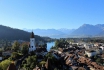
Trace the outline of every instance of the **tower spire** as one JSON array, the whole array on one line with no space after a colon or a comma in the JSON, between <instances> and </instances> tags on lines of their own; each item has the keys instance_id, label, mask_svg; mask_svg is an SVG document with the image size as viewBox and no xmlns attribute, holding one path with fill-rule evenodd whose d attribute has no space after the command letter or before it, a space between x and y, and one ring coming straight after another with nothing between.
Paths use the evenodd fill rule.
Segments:
<instances>
[{"instance_id":1,"label":"tower spire","mask_svg":"<svg viewBox=\"0 0 104 70\"><path fill-rule=\"evenodd\" d=\"M32 38L34 38L34 34L32 30L31 37Z\"/></svg>"}]
</instances>

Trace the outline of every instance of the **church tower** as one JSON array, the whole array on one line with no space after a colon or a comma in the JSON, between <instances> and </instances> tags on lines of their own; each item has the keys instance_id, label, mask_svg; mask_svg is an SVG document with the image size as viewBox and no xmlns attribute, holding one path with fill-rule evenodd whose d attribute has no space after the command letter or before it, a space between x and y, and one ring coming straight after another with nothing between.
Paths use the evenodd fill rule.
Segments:
<instances>
[{"instance_id":1,"label":"church tower","mask_svg":"<svg viewBox=\"0 0 104 70\"><path fill-rule=\"evenodd\" d=\"M32 31L30 39L29 52L36 50L35 43L34 33Z\"/></svg>"}]
</instances>

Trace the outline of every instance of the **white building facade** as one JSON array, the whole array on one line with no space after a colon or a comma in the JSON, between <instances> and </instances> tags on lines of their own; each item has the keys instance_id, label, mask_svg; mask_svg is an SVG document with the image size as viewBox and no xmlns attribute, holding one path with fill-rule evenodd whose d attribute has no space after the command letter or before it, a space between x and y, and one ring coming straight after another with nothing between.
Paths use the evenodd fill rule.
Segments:
<instances>
[{"instance_id":1,"label":"white building facade","mask_svg":"<svg viewBox=\"0 0 104 70\"><path fill-rule=\"evenodd\" d=\"M104 50L104 46L100 46L101 49Z\"/></svg>"},{"instance_id":2,"label":"white building facade","mask_svg":"<svg viewBox=\"0 0 104 70\"><path fill-rule=\"evenodd\" d=\"M35 51L36 50L35 43L34 33L32 31L30 39L29 52Z\"/></svg>"},{"instance_id":3,"label":"white building facade","mask_svg":"<svg viewBox=\"0 0 104 70\"><path fill-rule=\"evenodd\" d=\"M96 51L91 52L87 51L85 51L85 54L87 54L89 58L90 57L95 56L97 54Z\"/></svg>"}]
</instances>

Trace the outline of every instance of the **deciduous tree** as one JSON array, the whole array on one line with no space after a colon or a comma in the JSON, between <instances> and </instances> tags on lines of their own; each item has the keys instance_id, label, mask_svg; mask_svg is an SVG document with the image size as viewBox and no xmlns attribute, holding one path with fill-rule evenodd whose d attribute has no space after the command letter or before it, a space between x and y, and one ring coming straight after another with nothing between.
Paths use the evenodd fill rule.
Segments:
<instances>
[{"instance_id":1,"label":"deciduous tree","mask_svg":"<svg viewBox=\"0 0 104 70\"><path fill-rule=\"evenodd\" d=\"M19 42L15 41L12 47L12 50L16 52L17 52L21 49L20 48L19 46L20 46Z\"/></svg>"}]
</instances>

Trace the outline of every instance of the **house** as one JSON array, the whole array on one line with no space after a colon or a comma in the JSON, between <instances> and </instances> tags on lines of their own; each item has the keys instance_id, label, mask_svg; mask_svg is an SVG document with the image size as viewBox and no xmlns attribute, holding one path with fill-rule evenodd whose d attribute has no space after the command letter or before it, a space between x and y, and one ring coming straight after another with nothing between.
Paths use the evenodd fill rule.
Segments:
<instances>
[{"instance_id":1,"label":"house","mask_svg":"<svg viewBox=\"0 0 104 70\"><path fill-rule=\"evenodd\" d=\"M76 66L72 66L68 69L71 70L77 70L79 68Z\"/></svg>"},{"instance_id":2,"label":"house","mask_svg":"<svg viewBox=\"0 0 104 70\"><path fill-rule=\"evenodd\" d=\"M90 67L91 70L104 70L104 66L101 66L99 65L95 62L91 62Z\"/></svg>"},{"instance_id":3,"label":"house","mask_svg":"<svg viewBox=\"0 0 104 70\"><path fill-rule=\"evenodd\" d=\"M92 44L84 44L85 49L88 50L94 47L94 45Z\"/></svg>"},{"instance_id":4,"label":"house","mask_svg":"<svg viewBox=\"0 0 104 70\"><path fill-rule=\"evenodd\" d=\"M102 54L102 50L103 49L99 48L95 50L96 52L96 54Z\"/></svg>"},{"instance_id":5,"label":"house","mask_svg":"<svg viewBox=\"0 0 104 70\"><path fill-rule=\"evenodd\" d=\"M89 55L87 56L90 57L95 56L97 54L96 51L90 50L92 51L85 51L85 54Z\"/></svg>"},{"instance_id":6,"label":"house","mask_svg":"<svg viewBox=\"0 0 104 70\"><path fill-rule=\"evenodd\" d=\"M78 67L78 69L76 70L87 70L83 67Z\"/></svg>"},{"instance_id":7,"label":"house","mask_svg":"<svg viewBox=\"0 0 104 70\"><path fill-rule=\"evenodd\" d=\"M40 69L36 64L36 67L32 70L40 70Z\"/></svg>"},{"instance_id":8,"label":"house","mask_svg":"<svg viewBox=\"0 0 104 70\"><path fill-rule=\"evenodd\" d=\"M47 70L53 70L51 62L50 58L49 60L48 58L45 65L46 69Z\"/></svg>"},{"instance_id":9,"label":"house","mask_svg":"<svg viewBox=\"0 0 104 70\"><path fill-rule=\"evenodd\" d=\"M1 53L3 54L1 55L6 56L11 56L12 52L13 51L5 51Z\"/></svg>"},{"instance_id":10,"label":"house","mask_svg":"<svg viewBox=\"0 0 104 70\"><path fill-rule=\"evenodd\" d=\"M77 61L78 63L85 64L89 65L91 63L91 59L81 56Z\"/></svg>"},{"instance_id":11,"label":"house","mask_svg":"<svg viewBox=\"0 0 104 70\"><path fill-rule=\"evenodd\" d=\"M104 46L100 46L101 49L104 50Z\"/></svg>"}]
</instances>

